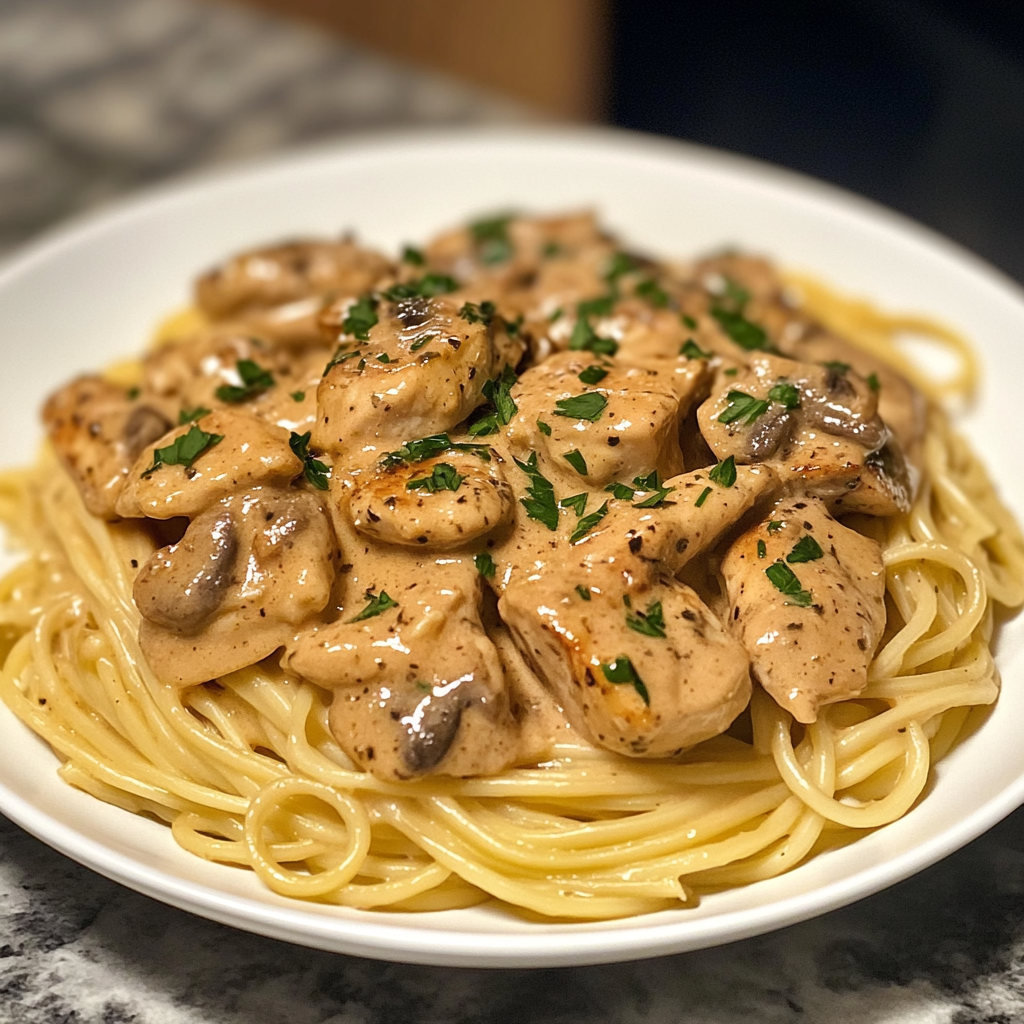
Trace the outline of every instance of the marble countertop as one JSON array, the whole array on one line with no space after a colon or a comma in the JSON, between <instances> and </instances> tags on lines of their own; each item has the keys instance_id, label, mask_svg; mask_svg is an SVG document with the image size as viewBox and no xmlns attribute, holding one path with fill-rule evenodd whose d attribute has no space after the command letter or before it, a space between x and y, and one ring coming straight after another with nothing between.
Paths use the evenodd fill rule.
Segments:
<instances>
[{"instance_id":1,"label":"marble countertop","mask_svg":"<svg viewBox=\"0 0 1024 1024\"><path fill-rule=\"evenodd\" d=\"M964 850L901 885L827 916L770 935L702 952L618 965L529 971L481 971L397 965L314 951L235 931L157 903L81 868L0 817L0 1024L255 1024L264 1022L358 1024L469 1024L668 1024L672 1022L939 1022L1005 1024L1024 1020L1024 816L1020 811ZM0 4L0 252L56 221L140 185L172 174L360 129L409 125L529 121L530 111L444 78L399 66L341 41L245 11L185 0L3 0Z\"/></svg>"}]
</instances>

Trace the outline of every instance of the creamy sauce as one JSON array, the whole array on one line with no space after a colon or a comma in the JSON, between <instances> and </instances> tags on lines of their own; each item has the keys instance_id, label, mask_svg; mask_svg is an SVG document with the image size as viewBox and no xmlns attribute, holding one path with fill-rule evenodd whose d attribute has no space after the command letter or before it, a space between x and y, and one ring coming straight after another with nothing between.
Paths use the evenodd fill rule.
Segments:
<instances>
[{"instance_id":1,"label":"creamy sauce","mask_svg":"<svg viewBox=\"0 0 1024 1024\"><path fill-rule=\"evenodd\" d=\"M330 728L349 756L382 779L487 774L539 759L566 730L630 758L668 757L726 730L746 707L755 681L800 722L813 722L821 706L860 693L884 626L884 576L878 544L839 520L850 512L884 517L907 512L914 488L924 405L905 380L793 309L769 263L734 255L681 266L625 254L588 216L502 219L449 232L397 264L352 242L296 242L243 254L199 279L195 295L206 325L147 354L138 387L126 390L93 376L77 379L52 397L43 411L52 442L95 516L152 523L155 551L134 582L142 648L159 677L180 686L201 684L266 658L333 692Z\"/></svg>"}]
</instances>

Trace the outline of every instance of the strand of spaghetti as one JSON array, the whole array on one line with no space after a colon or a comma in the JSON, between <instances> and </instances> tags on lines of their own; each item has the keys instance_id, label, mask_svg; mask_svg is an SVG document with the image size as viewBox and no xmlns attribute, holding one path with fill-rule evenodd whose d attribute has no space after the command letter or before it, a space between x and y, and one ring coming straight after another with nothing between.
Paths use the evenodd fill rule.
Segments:
<instances>
[{"instance_id":1,"label":"strand of spaghetti","mask_svg":"<svg viewBox=\"0 0 1024 1024\"><path fill-rule=\"evenodd\" d=\"M268 887L280 894L304 898L317 897L341 888L355 876L370 847L370 823L365 810L359 802L320 783L296 778L283 778L270 783L251 801L245 817L245 840L250 853L252 867ZM345 824L348 840L336 853L337 863L329 869L313 874L306 874L285 869L273 855L271 846L262 835L271 815L279 812L284 801L301 795L313 796L334 809Z\"/></svg>"}]
</instances>

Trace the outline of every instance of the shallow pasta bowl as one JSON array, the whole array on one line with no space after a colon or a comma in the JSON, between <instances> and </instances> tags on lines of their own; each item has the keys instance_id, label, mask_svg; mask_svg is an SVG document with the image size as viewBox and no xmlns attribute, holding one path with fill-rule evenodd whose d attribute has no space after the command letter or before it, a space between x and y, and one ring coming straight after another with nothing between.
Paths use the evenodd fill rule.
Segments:
<instances>
[{"instance_id":1,"label":"shallow pasta bowl","mask_svg":"<svg viewBox=\"0 0 1024 1024\"><path fill-rule=\"evenodd\" d=\"M985 372L982 400L960 421L1011 506L1024 515L1024 483L1006 413L1019 405L1017 382L1024 380L1024 294L981 261L923 228L839 190L769 167L698 148L618 133L564 130L406 136L343 144L162 188L47 237L0 268L0 329L5 355L4 403L0 403L0 464L12 465L30 460L40 434L37 411L45 394L68 377L138 351L158 318L186 301L192 277L233 250L281 238L354 229L368 244L392 249L473 215L511 208L542 211L591 206L631 245L669 256L685 256L728 245L764 252L788 267L809 272L889 308L926 312L966 332L979 347ZM699 906L608 923L539 923L490 906L420 915L360 911L291 902L264 889L250 873L201 861L179 850L165 827L101 803L59 781L50 749L0 705L0 811L56 849L112 879L185 910L265 935L340 952L427 964L520 967L608 962L696 949L762 933L831 910L891 885L958 849L1024 802L1024 747L1019 742L1019 723L1024 717L1024 620L1003 625L996 652L1005 690L983 726L937 766L929 792L906 817L841 849L822 854L781 878L706 897Z\"/></svg>"}]
</instances>

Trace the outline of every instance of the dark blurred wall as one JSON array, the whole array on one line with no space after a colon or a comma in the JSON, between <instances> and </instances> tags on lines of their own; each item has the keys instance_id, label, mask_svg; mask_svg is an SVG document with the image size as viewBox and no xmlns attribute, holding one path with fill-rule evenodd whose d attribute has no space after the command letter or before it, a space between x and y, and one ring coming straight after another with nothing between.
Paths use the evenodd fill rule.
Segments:
<instances>
[{"instance_id":1,"label":"dark blurred wall","mask_svg":"<svg viewBox=\"0 0 1024 1024\"><path fill-rule=\"evenodd\" d=\"M724 0L705 4L620 0L614 6L611 119L622 126L662 133L759 157L840 184L903 211L953 237L1024 281L1024 2L979 0L969 4L951 0L829 0L775 0L769 4Z\"/></svg>"}]
</instances>

